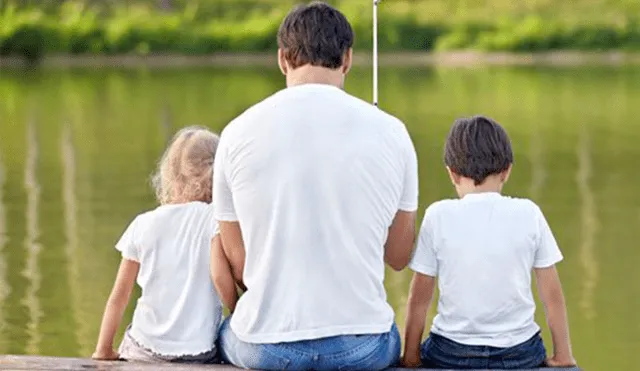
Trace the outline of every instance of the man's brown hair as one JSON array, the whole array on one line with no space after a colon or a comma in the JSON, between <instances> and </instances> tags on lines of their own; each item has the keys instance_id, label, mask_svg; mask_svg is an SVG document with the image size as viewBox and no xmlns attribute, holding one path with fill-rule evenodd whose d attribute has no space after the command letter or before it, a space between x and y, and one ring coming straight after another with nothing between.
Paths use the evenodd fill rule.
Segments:
<instances>
[{"instance_id":1,"label":"man's brown hair","mask_svg":"<svg viewBox=\"0 0 640 371\"><path fill-rule=\"evenodd\" d=\"M284 57L290 66L294 69L307 64L333 69L337 69L343 65L343 59L348 50L353 46L354 34L352 27L344 15L339 11L326 3L315 1L307 5L300 5L296 7L286 16L281 25L277 36L279 48L283 50Z\"/></svg>"}]
</instances>

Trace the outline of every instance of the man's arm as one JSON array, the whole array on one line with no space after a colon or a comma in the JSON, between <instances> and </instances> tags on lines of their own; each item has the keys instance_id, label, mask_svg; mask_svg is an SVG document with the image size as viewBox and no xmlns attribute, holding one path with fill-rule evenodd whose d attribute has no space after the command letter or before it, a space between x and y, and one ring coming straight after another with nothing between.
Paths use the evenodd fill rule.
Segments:
<instances>
[{"instance_id":1,"label":"man's arm","mask_svg":"<svg viewBox=\"0 0 640 371\"><path fill-rule=\"evenodd\" d=\"M246 289L243 283L243 275L245 255L245 250L240 227L234 204L231 177L231 171L228 156L228 138L225 131L223 130L214 162L213 187L213 204L215 205L214 216L218 222L217 225L222 245L222 250L228 261L231 272L240 287L244 290Z\"/></svg>"},{"instance_id":2,"label":"man's arm","mask_svg":"<svg viewBox=\"0 0 640 371\"><path fill-rule=\"evenodd\" d=\"M234 311L238 298L238 294L235 282L229 262L223 250L219 235L217 235L211 240L210 274L216 290L223 304L232 312Z\"/></svg>"},{"instance_id":3,"label":"man's arm","mask_svg":"<svg viewBox=\"0 0 640 371\"><path fill-rule=\"evenodd\" d=\"M405 268L410 261L413 250L416 237L416 213L418 206L418 174L417 155L413 144L405 126L403 124L400 138L404 157L405 168L404 169L403 190L399 201L398 210L389 229L387 240L385 244L385 262L395 270L399 271Z\"/></svg>"},{"instance_id":4,"label":"man's arm","mask_svg":"<svg viewBox=\"0 0 640 371\"><path fill-rule=\"evenodd\" d=\"M385 244L385 262L395 270L400 271L407 266L411 258L415 242L416 224L416 212L403 211L401 210L397 212L389 230L387 240Z\"/></svg>"},{"instance_id":5,"label":"man's arm","mask_svg":"<svg viewBox=\"0 0 640 371\"><path fill-rule=\"evenodd\" d=\"M243 275L245 260L245 249L239 223L235 222L219 221L220 235L222 244L222 248L231 268L231 273L240 286L244 291Z\"/></svg>"}]
</instances>

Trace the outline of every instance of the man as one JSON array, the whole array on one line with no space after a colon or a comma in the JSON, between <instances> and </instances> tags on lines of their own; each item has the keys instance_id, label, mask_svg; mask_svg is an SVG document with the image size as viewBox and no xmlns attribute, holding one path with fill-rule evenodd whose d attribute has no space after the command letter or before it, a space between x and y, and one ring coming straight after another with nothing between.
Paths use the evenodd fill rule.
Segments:
<instances>
[{"instance_id":1,"label":"man","mask_svg":"<svg viewBox=\"0 0 640 371\"><path fill-rule=\"evenodd\" d=\"M235 276L247 289L221 330L221 352L224 359L239 367L258 369L361 369L374 370L387 368L399 360L400 341L393 310L387 302L383 284L385 262L397 271L408 265L414 243L418 188L417 161L414 147L403 123L373 106L343 91L344 80L352 64L353 30L343 14L325 3L314 2L294 9L283 21L278 34L278 64L286 79L287 87L247 110L227 126L222 133L215 161L213 192L216 218L219 222L222 244Z\"/></svg>"}]
</instances>

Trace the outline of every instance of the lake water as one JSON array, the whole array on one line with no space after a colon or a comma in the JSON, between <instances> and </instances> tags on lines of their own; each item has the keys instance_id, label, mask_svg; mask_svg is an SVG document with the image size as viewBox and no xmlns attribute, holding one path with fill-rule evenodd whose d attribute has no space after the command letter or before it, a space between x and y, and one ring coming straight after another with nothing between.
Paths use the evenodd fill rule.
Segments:
<instances>
[{"instance_id":1,"label":"lake water","mask_svg":"<svg viewBox=\"0 0 640 371\"><path fill-rule=\"evenodd\" d=\"M155 206L147 179L172 132L185 125L202 124L218 130L247 107L283 87L284 81L275 69L190 68L186 69L138 69L0 71L0 353L89 356L95 345L102 313L120 258L113 246L129 221L141 211ZM512 138L517 163L505 193L534 199L544 211L566 258L559 268L568 304L573 345L578 362L587 370L620 370L637 368L640 345L640 164L640 68L507 68L438 68L381 69L380 107L405 120L417 148L420 172L420 220L428 203L454 194L442 165L442 145L449 126L456 117L480 113L491 116L504 125ZM388 273L386 284L390 302L395 306L399 325L403 327L410 272ZM370 69L355 69L347 80L347 90L367 100L371 97ZM551 342L540 305L537 316L550 350ZM132 301L125 322L130 320Z\"/></svg>"}]
</instances>

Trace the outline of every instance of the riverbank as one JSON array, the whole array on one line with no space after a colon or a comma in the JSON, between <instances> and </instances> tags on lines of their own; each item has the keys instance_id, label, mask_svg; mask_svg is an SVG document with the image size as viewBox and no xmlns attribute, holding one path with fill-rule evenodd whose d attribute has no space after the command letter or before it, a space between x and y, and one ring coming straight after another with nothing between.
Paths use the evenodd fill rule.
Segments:
<instances>
[{"instance_id":1,"label":"riverbank","mask_svg":"<svg viewBox=\"0 0 640 371\"><path fill-rule=\"evenodd\" d=\"M81 1L66 1L57 6L33 7L0 6L0 56L23 58L34 62L48 55L113 56L134 54L139 56L158 55L208 56L213 53L264 52L276 49L276 34L280 23L292 6L291 0L260 0L208 1L204 0L197 3L187 2L170 9L158 9L155 3L137 1L132 5L122 2L85 4ZM640 2L609 0L597 2L579 0L568 2L493 0L460 3L447 0L395 0L390 2L381 1L379 8L379 48L386 52L423 52L466 50L485 52L543 52L563 50L590 51L640 51ZM350 19L356 34L355 44L356 50L370 50L372 46L372 14L370 1L334 0L334 4Z\"/></svg>"},{"instance_id":2,"label":"riverbank","mask_svg":"<svg viewBox=\"0 0 640 371\"><path fill-rule=\"evenodd\" d=\"M458 51L456 52L393 52L381 53L379 57L380 67L406 67L439 66L468 67L486 65L556 66L607 66L640 65L640 52L595 52L561 51L529 53L487 52ZM125 55L99 56L85 55L78 56L66 55L51 55L43 57L37 64L39 68L67 68L136 67L162 68L199 67L213 66L226 67L248 67L253 66L276 67L275 52L255 52L253 53L222 53L200 56L168 55ZM0 57L0 68L21 68L31 65L21 57ZM354 66L372 66L372 57L370 52L355 52L354 57Z\"/></svg>"}]
</instances>

